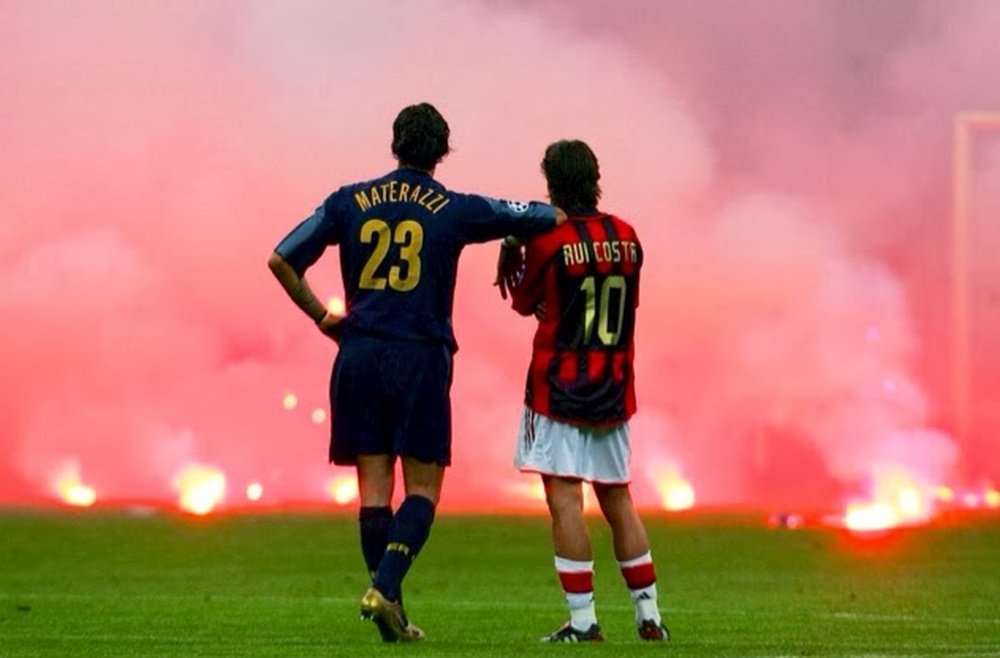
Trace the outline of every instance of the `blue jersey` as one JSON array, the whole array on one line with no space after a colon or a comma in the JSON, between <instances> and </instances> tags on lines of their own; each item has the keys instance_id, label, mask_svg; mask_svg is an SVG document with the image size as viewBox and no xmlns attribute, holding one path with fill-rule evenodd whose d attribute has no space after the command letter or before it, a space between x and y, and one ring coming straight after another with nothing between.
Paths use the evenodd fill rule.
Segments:
<instances>
[{"instance_id":1,"label":"blue jersey","mask_svg":"<svg viewBox=\"0 0 1000 658\"><path fill-rule=\"evenodd\" d=\"M452 326L452 311L458 261L462 248L469 243L484 242L511 234L528 237L555 227L555 207L540 202L518 203L450 191L426 172L402 167L380 178L341 187L280 242L275 251L301 276L313 265L330 245L339 245L341 271L348 312L344 322L344 336L359 334L405 340L445 342L452 350L457 349Z\"/></svg>"}]
</instances>

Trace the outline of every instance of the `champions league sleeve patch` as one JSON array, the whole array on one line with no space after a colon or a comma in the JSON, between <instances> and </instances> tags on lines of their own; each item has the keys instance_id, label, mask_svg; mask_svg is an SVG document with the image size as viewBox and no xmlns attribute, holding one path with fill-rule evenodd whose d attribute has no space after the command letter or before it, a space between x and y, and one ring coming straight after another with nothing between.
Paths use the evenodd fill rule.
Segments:
<instances>
[{"instance_id":1,"label":"champions league sleeve patch","mask_svg":"<svg viewBox=\"0 0 1000 658\"><path fill-rule=\"evenodd\" d=\"M526 213L530 205L526 202L512 201L507 201L505 202L510 211L515 213L520 214Z\"/></svg>"}]
</instances>

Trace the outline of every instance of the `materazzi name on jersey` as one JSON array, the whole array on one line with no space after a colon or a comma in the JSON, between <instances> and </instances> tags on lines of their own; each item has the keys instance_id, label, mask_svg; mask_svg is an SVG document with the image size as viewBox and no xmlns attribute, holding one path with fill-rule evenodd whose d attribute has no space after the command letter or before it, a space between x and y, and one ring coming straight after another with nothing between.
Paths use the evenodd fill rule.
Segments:
<instances>
[{"instance_id":1,"label":"materazzi name on jersey","mask_svg":"<svg viewBox=\"0 0 1000 658\"><path fill-rule=\"evenodd\" d=\"M406 182L392 180L378 185L373 185L366 190L362 189L354 194L354 200L362 212L366 211L376 205L383 203L390 203L407 202L416 203L435 214L450 202L449 198L431 188L422 189L421 185L411 185Z\"/></svg>"},{"instance_id":2,"label":"materazzi name on jersey","mask_svg":"<svg viewBox=\"0 0 1000 658\"><path fill-rule=\"evenodd\" d=\"M613 263L624 262L637 263L639 256L638 244L634 241L628 240L609 240L607 241L595 241L590 243L578 242L562 245L562 252L564 264L568 266L582 264L609 262Z\"/></svg>"}]
</instances>

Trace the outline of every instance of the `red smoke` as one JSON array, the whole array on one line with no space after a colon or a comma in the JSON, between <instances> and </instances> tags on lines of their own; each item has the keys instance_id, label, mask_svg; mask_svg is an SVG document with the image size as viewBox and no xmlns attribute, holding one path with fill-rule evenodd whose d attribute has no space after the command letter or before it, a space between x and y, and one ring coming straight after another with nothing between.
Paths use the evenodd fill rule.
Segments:
<instances>
[{"instance_id":1,"label":"red smoke","mask_svg":"<svg viewBox=\"0 0 1000 658\"><path fill-rule=\"evenodd\" d=\"M263 264L276 240L342 182L378 175L392 166L388 145L391 120L402 105L433 101L450 121L455 151L438 170L447 186L505 197L543 198L540 153L554 139L577 136L590 142L602 162L603 208L634 221L648 254L638 337L639 414L634 423L633 469L639 503L660 506L664 482L677 475L691 482L699 504L840 505L885 469L902 469L926 487L1000 481L1000 360L996 210L1000 205L1000 137L977 136L971 171L973 423L963 442L953 439L951 202L953 115L964 110L1000 110L992 65L1000 55L1000 6L990 3L773 1L764 4L695 1L479 3L299 2L132 3L107 1L77 6L59 2L5 2L0 8L0 218L0 350L5 394L0 400L0 501L44 501L68 462L102 500L176 501L175 477L192 463L217 467L226 474L228 502L245 505L247 485L259 483L265 503L329 501L331 476L344 474L325 465L327 421L312 418L326 403L326 381L334 349L283 296ZM445 504L486 510L539 505L510 464L533 326L510 312L491 289L493 246L466 251L456 297L455 463L445 484ZM340 292L332 253L310 276L323 296Z\"/></svg>"}]
</instances>

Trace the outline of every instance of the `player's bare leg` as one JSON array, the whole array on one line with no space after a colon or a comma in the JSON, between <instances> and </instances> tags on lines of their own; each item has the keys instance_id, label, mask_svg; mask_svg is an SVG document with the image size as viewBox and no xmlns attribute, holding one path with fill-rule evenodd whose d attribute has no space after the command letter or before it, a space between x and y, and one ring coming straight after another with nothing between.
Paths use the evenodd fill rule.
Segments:
<instances>
[{"instance_id":1,"label":"player's bare leg","mask_svg":"<svg viewBox=\"0 0 1000 658\"><path fill-rule=\"evenodd\" d=\"M556 569L567 600L571 618L569 623L543 640L553 642L601 641L602 638L596 617L593 592L593 560L590 539L583 512L583 494L581 480L547 476L542 476L552 523L552 534Z\"/></svg>"},{"instance_id":2,"label":"player's bare leg","mask_svg":"<svg viewBox=\"0 0 1000 658\"><path fill-rule=\"evenodd\" d=\"M656 577L645 527L635 509L628 485L595 484L594 489L603 514L611 528L615 555L635 607L637 629L641 638L647 640L669 640L669 632L662 622L657 603Z\"/></svg>"},{"instance_id":3,"label":"player's bare leg","mask_svg":"<svg viewBox=\"0 0 1000 658\"><path fill-rule=\"evenodd\" d=\"M436 505L440 495L444 475L445 467L438 464L422 462L405 456L402 461L403 467L404 488L407 496L416 495L426 498Z\"/></svg>"},{"instance_id":4,"label":"player's bare leg","mask_svg":"<svg viewBox=\"0 0 1000 658\"><path fill-rule=\"evenodd\" d=\"M553 545L556 555L574 561L589 561L593 560L589 532L583 515L583 495L581 480L547 476L542 476L546 499L551 516Z\"/></svg>"},{"instance_id":5,"label":"player's bare leg","mask_svg":"<svg viewBox=\"0 0 1000 658\"><path fill-rule=\"evenodd\" d=\"M388 530L388 541L385 552L373 579L373 584L362 600L362 614L376 620L380 625L380 631L386 631L392 639L411 641L423 639L424 633L408 621L399 602L403 580L413 561L428 538L440 492L445 467L437 464L421 462L411 458L403 458L403 474L406 497L394 516Z\"/></svg>"},{"instance_id":6,"label":"player's bare leg","mask_svg":"<svg viewBox=\"0 0 1000 658\"><path fill-rule=\"evenodd\" d=\"M359 455L357 459L357 471L360 507L373 507L390 505L394 487L394 471L395 457L391 455Z\"/></svg>"},{"instance_id":7,"label":"player's bare leg","mask_svg":"<svg viewBox=\"0 0 1000 658\"><path fill-rule=\"evenodd\" d=\"M614 552L617 560L622 561L634 559L649 551L648 539L644 525L636 511L627 485L612 485L595 483L593 488L602 512L610 527L613 539Z\"/></svg>"}]
</instances>

